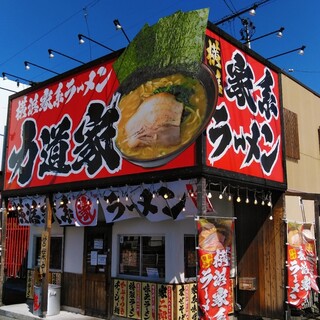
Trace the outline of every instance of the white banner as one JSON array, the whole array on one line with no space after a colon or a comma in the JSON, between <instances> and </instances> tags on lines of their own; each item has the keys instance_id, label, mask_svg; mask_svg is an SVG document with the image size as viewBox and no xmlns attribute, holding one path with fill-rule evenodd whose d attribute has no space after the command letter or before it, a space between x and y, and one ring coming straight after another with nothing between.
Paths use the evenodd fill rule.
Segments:
<instances>
[{"instance_id":1,"label":"white banner","mask_svg":"<svg viewBox=\"0 0 320 320\"><path fill-rule=\"evenodd\" d=\"M108 189L100 191L99 201L101 205L105 217L106 223L110 223L123 220L134 218L139 218L140 216L134 204L129 196L129 191L131 195L131 191L127 187L121 187L123 188Z\"/></svg>"},{"instance_id":2,"label":"white banner","mask_svg":"<svg viewBox=\"0 0 320 320\"><path fill-rule=\"evenodd\" d=\"M54 195L55 209L55 214L61 226L73 225L80 226L93 226L97 224L97 218L98 206L100 205L105 217L106 223L112 223L128 219L137 218L145 218L153 222L168 220L180 220L198 215L196 192L196 180L179 180L171 182L161 182L153 184L146 184L103 189L98 189L93 191L71 192L67 194L63 194L59 193ZM210 202L207 198L207 211L214 211Z\"/></svg>"},{"instance_id":3,"label":"white banner","mask_svg":"<svg viewBox=\"0 0 320 320\"><path fill-rule=\"evenodd\" d=\"M65 194L54 194L55 210L55 214L58 221L61 226L73 225L78 226L97 226L98 210L98 205L97 201L98 197L95 191L75 192Z\"/></svg>"},{"instance_id":4,"label":"white banner","mask_svg":"<svg viewBox=\"0 0 320 320\"><path fill-rule=\"evenodd\" d=\"M45 224L46 200L45 196L36 196L32 197L25 197L9 198L8 205L8 211L16 210L18 214L19 225L24 226L31 226L29 225L38 226L44 226Z\"/></svg>"}]
</instances>

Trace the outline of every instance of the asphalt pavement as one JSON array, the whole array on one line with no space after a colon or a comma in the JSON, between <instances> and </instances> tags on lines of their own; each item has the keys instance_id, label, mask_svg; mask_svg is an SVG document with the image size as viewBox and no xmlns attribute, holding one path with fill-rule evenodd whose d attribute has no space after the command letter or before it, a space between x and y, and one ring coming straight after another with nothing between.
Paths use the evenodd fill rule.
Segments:
<instances>
[{"instance_id":1,"label":"asphalt pavement","mask_svg":"<svg viewBox=\"0 0 320 320\"><path fill-rule=\"evenodd\" d=\"M44 316L42 315L38 316L33 313L33 307L32 303L26 303L7 305L0 306L0 319L6 320L10 319L29 320L45 319L52 320L101 320L101 318L92 317L80 314L80 313L66 311L62 310L58 313L54 315L48 315Z\"/></svg>"}]
</instances>

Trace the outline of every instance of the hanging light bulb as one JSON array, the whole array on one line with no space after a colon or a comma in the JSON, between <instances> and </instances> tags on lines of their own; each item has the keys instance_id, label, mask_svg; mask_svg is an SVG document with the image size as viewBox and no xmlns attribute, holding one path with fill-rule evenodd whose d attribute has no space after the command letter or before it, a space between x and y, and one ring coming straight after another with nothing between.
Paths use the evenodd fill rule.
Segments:
<instances>
[{"instance_id":1,"label":"hanging light bulb","mask_svg":"<svg viewBox=\"0 0 320 320\"><path fill-rule=\"evenodd\" d=\"M239 187L237 190L237 199L236 200L238 203L242 201L241 200L239 193Z\"/></svg>"},{"instance_id":2,"label":"hanging light bulb","mask_svg":"<svg viewBox=\"0 0 320 320\"><path fill-rule=\"evenodd\" d=\"M209 195L207 195L210 200L212 198L212 194L210 190L208 194Z\"/></svg>"},{"instance_id":3,"label":"hanging light bulb","mask_svg":"<svg viewBox=\"0 0 320 320\"><path fill-rule=\"evenodd\" d=\"M165 198L163 199L168 199L168 194L166 192L163 197Z\"/></svg>"},{"instance_id":4,"label":"hanging light bulb","mask_svg":"<svg viewBox=\"0 0 320 320\"><path fill-rule=\"evenodd\" d=\"M220 181L220 189L219 198L220 200L223 199L223 192L222 188L222 184Z\"/></svg>"},{"instance_id":5,"label":"hanging light bulb","mask_svg":"<svg viewBox=\"0 0 320 320\"><path fill-rule=\"evenodd\" d=\"M269 220L273 220L273 216L271 214L269 217Z\"/></svg>"},{"instance_id":6,"label":"hanging light bulb","mask_svg":"<svg viewBox=\"0 0 320 320\"><path fill-rule=\"evenodd\" d=\"M60 205L63 205L64 203L63 198L60 202Z\"/></svg>"},{"instance_id":7,"label":"hanging light bulb","mask_svg":"<svg viewBox=\"0 0 320 320\"><path fill-rule=\"evenodd\" d=\"M246 198L245 202L248 204L250 201L249 200L248 193L248 189L246 189Z\"/></svg>"},{"instance_id":8,"label":"hanging light bulb","mask_svg":"<svg viewBox=\"0 0 320 320\"><path fill-rule=\"evenodd\" d=\"M256 7L258 6L254 5L249 11L249 13L251 16L255 16L256 14Z\"/></svg>"},{"instance_id":9,"label":"hanging light bulb","mask_svg":"<svg viewBox=\"0 0 320 320\"><path fill-rule=\"evenodd\" d=\"M96 203L99 204L99 198L97 198Z\"/></svg>"},{"instance_id":10,"label":"hanging light bulb","mask_svg":"<svg viewBox=\"0 0 320 320\"><path fill-rule=\"evenodd\" d=\"M125 201L128 201L129 200L128 195L129 194L126 194Z\"/></svg>"},{"instance_id":11,"label":"hanging light bulb","mask_svg":"<svg viewBox=\"0 0 320 320\"><path fill-rule=\"evenodd\" d=\"M265 204L266 197L264 192L262 192L262 198L261 205L264 206Z\"/></svg>"},{"instance_id":12,"label":"hanging light bulb","mask_svg":"<svg viewBox=\"0 0 320 320\"><path fill-rule=\"evenodd\" d=\"M299 51L298 54L300 55L304 55L304 52L305 46L302 46Z\"/></svg>"},{"instance_id":13,"label":"hanging light bulb","mask_svg":"<svg viewBox=\"0 0 320 320\"><path fill-rule=\"evenodd\" d=\"M231 201L232 200L232 196L229 192L228 199L228 201Z\"/></svg>"},{"instance_id":14,"label":"hanging light bulb","mask_svg":"<svg viewBox=\"0 0 320 320\"><path fill-rule=\"evenodd\" d=\"M254 204L257 205L258 203L256 196L256 190L254 193Z\"/></svg>"}]
</instances>

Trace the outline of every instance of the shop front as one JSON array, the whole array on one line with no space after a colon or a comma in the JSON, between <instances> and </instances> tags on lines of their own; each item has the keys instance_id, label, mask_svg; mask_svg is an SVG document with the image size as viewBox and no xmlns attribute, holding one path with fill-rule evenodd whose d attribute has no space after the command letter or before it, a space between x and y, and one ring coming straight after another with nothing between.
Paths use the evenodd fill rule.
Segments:
<instances>
[{"instance_id":1,"label":"shop front","mask_svg":"<svg viewBox=\"0 0 320 320\"><path fill-rule=\"evenodd\" d=\"M46 291L49 284L61 285L61 304L64 308L108 318L116 316L132 319L205 319L216 316L227 317L237 314L277 317L283 313L284 289L283 269L278 262L284 260L282 224L282 194L286 187L283 149L278 71L240 45L207 21L208 11L204 9L185 13L179 12L143 29L124 51L118 51L10 97L4 190L5 208L18 214L20 225L30 226L28 262L28 298L35 299L34 289L37 284L43 291L42 312L46 312ZM167 39L167 27L175 28L177 37ZM155 41L150 48L150 37Z\"/></svg>"}]
</instances>

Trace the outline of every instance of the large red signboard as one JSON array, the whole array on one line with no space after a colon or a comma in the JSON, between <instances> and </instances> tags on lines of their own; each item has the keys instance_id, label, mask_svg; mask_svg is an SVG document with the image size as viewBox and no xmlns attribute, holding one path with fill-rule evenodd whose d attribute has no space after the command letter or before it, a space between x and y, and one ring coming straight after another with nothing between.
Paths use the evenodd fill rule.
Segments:
<instances>
[{"instance_id":1,"label":"large red signboard","mask_svg":"<svg viewBox=\"0 0 320 320\"><path fill-rule=\"evenodd\" d=\"M127 175L145 172L157 169L144 167L125 160L115 145L115 137L117 133L117 125L121 116L120 112L117 106L119 96L116 92L119 84L112 66L113 60L84 71L12 100L10 107L9 130L4 190L12 190L27 187L36 187L62 183L76 182L90 179L107 178L111 176ZM186 154L178 156L169 162L162 165L160 169L169 169L186 166L192 166L195 162L194 145L185 150Z\"/></svg>"},{"instance_id":2,"label":"large red signboard","mask_svg":"<svg viewBox=\"0 0 320 320\"><path fill-rule=\"evenodd\" d=\"M282 155L281 122L278 74L214 33L208 30L205 47L205 62L213 71L218 79L219 87L219 96L216 110L207 128L207 151L206 162L208 166L247 175L279 182L284 182Z\"/></svg>"},{"instance_id":3,"label":"large red signboard","mask_svg":"<svg viewBox=\"0 0 320 320\"><path fill-rule=\"evenodd\" d=\"M88 68L31 91L10 101L4 191L97 179L194 166L196 162L195 141L203 131L207 130L206 159L207 166L282 183L284 179L282 161L282 148L278 74L208 30L205 37L208 13L205 9L184 14L180 13L168 18L168 23L163 23L163 19L154 27L142 30L120 57ZM161 55L157 45L161 46L168 42L161 41L170 22L185 37L182 51L179 37L170 39L172 46L181 50L172 50ZM139 42L148 43L150 33L158 34L159 38L155 37L154 52ZM199 67L191 70L179 63L186 60L192 63L187 65ZM190 28L200 36L190 35ZM175 61L175 66L167 65L168 61ZM152 68L145 63L149 61L156 67ZM133 66L137 66L137 70L128 70ZM136 51L141 48L141 57Z\"/></svg>"}]
</instances>

